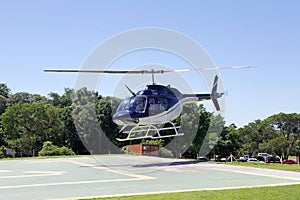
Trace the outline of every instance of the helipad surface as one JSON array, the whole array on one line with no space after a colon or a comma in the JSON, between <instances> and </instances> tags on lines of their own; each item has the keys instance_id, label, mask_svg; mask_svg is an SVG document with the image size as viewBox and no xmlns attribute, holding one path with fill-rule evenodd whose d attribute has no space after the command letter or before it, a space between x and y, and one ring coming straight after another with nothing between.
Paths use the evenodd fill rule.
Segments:
<instances>
[{"instance_id":1,"label":"helipad surface","mask_svg":"<svg viewBox=\"0 0 300 200\"><path fill-rule=\"evenodd\" d=\"M42 159L0 161L0 199L20 199L24 200L29 199L73 199L95 197L117 196L137 194L186 191L251 187L277 185L300 184L300 173L242 167L217 164L199 163L193 163L181 160L141 156L117 155L111 156L95 156L72 158Z\"/></svg>"}]
</instances>

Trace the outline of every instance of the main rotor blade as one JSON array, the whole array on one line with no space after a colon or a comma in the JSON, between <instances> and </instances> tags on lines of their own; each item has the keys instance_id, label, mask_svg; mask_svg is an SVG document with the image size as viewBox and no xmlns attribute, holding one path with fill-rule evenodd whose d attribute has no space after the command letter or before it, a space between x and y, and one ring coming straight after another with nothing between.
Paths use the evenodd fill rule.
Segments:
<instances>
[{"instance_id":1,"label":"main rotor blade","mask_svg":"<svg viewBox=\"0 0 300 200\"><path fill-rule=\"evenodd\" d=\"M64 72L83 73L98 73L117 74L159 74L171 72L186 72L195 71L214 70L232 69L251 68L255 68L255 66L226 66L222 67L218 67L202 68L180 69L178 70L167 69L155 70L157 69L143 70L107 70L79 69L44 69L44 72Z\"/></svg>"},{"instance_id":2,"label":"main rotor blade","mask_svg":"<svg viewBox=\"0 0 300 200\"><path fill-rule=\"evenodd\" d=\"M231 69L235 69L250 68L257 68L254 66L221 66L223 67L218 67L202 68L195 68L187 69L171 70L173 69L167 70L162 70L165 72L183 72L198 71L212 70L216 70Z\"/></svg>"},{"instance_id":3,"label":"main rotor blade","mask_svg":"<svg viewBox=\"0 0 300 200\"><path fill-rule=\"evenodd\" d=\"M125 86L128 90L133 96L136 96L135 92L133 92L126 84Z\"/></svg>"},{"instance_id":4,"label":"main rotor blade","mask_svg":"<svg viewBox=\"0 0 300 200\"><path fill-rule=\"evenodd\" d=\"M44 69L44 72L65 72L82 73L104 73L121 74L147 74L162 73L165 71L161 70L153 70L155 69L149 70L101 70L83 69Z\"/></svg>"}]
</instances>

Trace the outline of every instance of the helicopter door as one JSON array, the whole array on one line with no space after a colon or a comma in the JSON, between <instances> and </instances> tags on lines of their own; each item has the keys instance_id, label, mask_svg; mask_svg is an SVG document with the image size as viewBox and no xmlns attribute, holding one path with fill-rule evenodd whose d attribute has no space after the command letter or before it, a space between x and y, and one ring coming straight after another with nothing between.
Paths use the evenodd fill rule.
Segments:
<instances>
[{"instance_id":1,"label":"helicopter door","mask_svg":"<svg viewBox=\"0 0 300 200\"><path fill-rule=\"evenodd\" d=\"M159 110L162 112L167 110L168 108L168 103L167 99L163 98L159 98L158 100Z\"/></svg>"},{"instance_id":2,"label":"helicopter door","mask_svg":"<svg viewBox=\"0 0 300 200\"><path fill-rule=\"evenodd\" d=\"M149 116L151 116L155 115L159 113L158 104L157 98L151 97L149 97L148 100L149 104L148 106L149 112Z\"/></svg>"},{"instance_id":3,"label":"helicopter door","mask_svg":"<svg viewBox=\"0 0 300 200\"><path fill-rule=\"evenodd\" d=\"M162 112L168 109L168 103L167 99L163 98L148 97L148 105L147 107L149 111L149 116L153 116Z\"/></svg>"},{"instance_id":4,"label":"helicopter door","mask_svg":"<svg viewBox=\"0 0 300 200\"><path fill-rule=\"evenodd\" d=\"M147 101L146 97L144 96L136 96L134 99L133 103L130 104L133 105L135 109L135 112L140 113L144 113L146 109Z\"/></svg>"}]
</instances>

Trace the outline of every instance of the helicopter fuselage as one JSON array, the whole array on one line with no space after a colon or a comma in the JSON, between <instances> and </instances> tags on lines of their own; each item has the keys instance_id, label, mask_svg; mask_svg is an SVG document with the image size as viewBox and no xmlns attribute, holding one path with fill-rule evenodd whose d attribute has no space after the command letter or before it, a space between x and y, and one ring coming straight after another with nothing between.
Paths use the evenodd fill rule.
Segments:
<instances>
[{"instance_id":1,"label":"helicopter fuselage","mask_svg":"<svg viewBox=\"0 0 300 200\"><path fill-rule=\"evenodd\" d=\"M138 92L134 95L130 97L123 100L120 104L116 112L113 117L113 120L116 124L124 126L137 125L162 124L171 121L180 115L182 111L182 107L184 103L192 102L195 101L211 99L211 94L184 94L180 93L177 89L166 86L158 85L152 84L154 85L148 85L145 89Z\"/></svg>"}]
</instances>

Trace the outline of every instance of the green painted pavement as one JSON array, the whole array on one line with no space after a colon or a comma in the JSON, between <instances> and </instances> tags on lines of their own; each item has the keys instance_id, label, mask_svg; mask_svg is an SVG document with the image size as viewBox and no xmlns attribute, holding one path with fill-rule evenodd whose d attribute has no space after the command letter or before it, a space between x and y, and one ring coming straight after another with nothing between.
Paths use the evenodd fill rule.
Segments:
<instances>
[{"instance_id":1,"label":"green painted pavement","mask_svg":"<svg viewBox=\"0 0 300 200\"><path fill-rule=\"evenodd\" d=\"M118 155L110 156L95 156L72 158L40 159L0 161L0 199L20 199L24 200L29 199L75 199L85 197L96 197L151 193L203 190L249 187L259 186L293 184L300 183L300 173L287 172L241 167L202 163L193 163L181 160L140 156Z\"/></svg>"}]
</instances>

